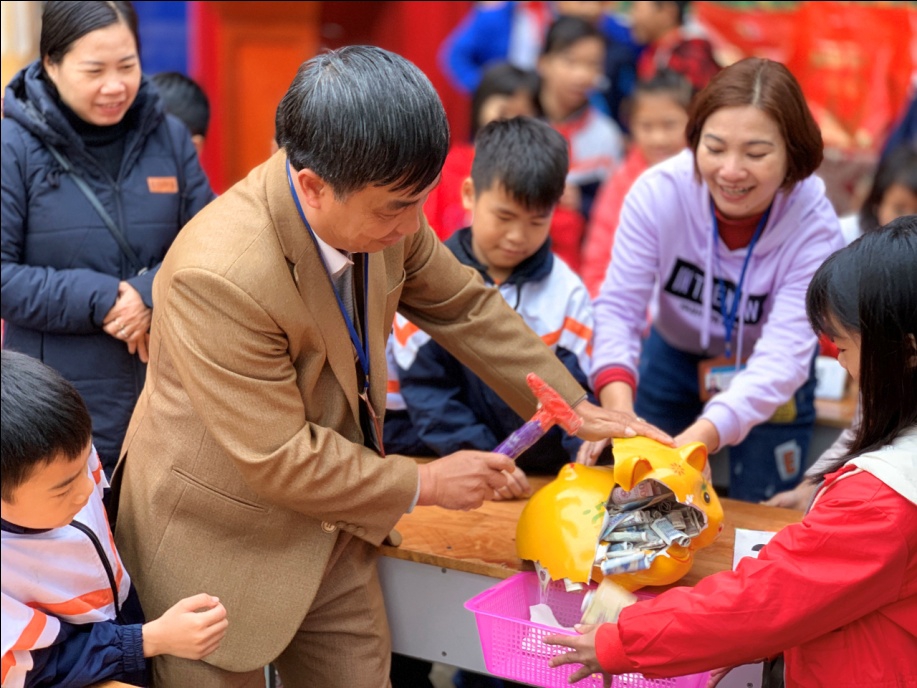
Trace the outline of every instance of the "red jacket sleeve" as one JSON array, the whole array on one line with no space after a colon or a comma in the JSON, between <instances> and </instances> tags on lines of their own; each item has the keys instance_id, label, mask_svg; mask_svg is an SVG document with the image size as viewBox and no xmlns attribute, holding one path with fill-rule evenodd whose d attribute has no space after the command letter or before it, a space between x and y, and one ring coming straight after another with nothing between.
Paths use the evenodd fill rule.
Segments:
<instances>
[{"instance_id":1,"label":"red jacket sleeve","mask_svg":"<svg viewBox=\"0 0 917 688\"><path fill-rule=\"evenodd\" d=\"M896 600L904 584L909 552L905 530L915 528L888 505L904 500L875 478L865 473L839 481L830 487L801 523L786 527L762 549L757 559L744 558L736 570L709 576L693 588L675 588L624 610L616 624L624 654L635 669L651 678L679 676L758 660L824 635ZM596 648L600 658L619 656L614 647ZM596 643L609 638L613 645L614 635L604 628ZM622 665L607 668L621 671Z\"/></svg>"}]
</instances>

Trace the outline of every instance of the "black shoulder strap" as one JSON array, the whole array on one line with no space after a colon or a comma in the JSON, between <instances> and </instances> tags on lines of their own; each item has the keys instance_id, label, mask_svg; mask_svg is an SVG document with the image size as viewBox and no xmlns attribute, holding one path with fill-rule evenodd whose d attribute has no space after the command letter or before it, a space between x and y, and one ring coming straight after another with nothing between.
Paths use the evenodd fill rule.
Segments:
<instances>
[{"instance_id":1,"label":"black shoulder strap","mask_svg":"<svg viewBox=\"0 0 917 688\"><path fill-rule=\"evenodd\" d=\"M177 176L179 192L179 229L183 228L186 223L190 218L187 215L187 200L186 187L183 163L168 121L164 115L163 122L170 144L177 167Z\"/></svg>"},{"instance_id":2,"label":"black shoulder strap","mask_svg":"<svg viewBox=\"0 0 917 688\"><path fill-rule=\"evenodd\" d=\"M48 149L66 173L70 175L74 182L100 216L109 231L118 244L121 250L131 264L137 275L143 274L148 271L128 243L123 234L88 184L77 172L68 158L64 155L51 144L44 142L44 146Z\"/></svg>"}]
</instances>

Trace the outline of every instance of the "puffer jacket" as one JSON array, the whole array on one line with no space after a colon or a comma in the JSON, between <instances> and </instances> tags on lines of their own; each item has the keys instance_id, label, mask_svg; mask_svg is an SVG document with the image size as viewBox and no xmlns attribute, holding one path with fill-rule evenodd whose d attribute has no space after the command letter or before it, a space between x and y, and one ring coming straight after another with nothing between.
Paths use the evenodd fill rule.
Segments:
<instances>
[{"instance_id":1,"label":"puffer jacket","mask_svg":"<svg viewBox=\"0 0 917 688\"><path fill-rule=\"evenodd\" d=\"M2 256L0 313L6 322L5 347L34 356L55 368L78 388L91 411L96 444L106 470L114 467L132 410L144 382L145 365L120 341L102 331L102 321L115 302L120 281L126 280L139 292L147 306L152 306L152 282L159 265L184 222L214 198L184 124L164 114L159 97L145 77L128 115L136 125L127 131L120 171L115 180L95 158L67 120L54 91L43 79L38 61L18 73L5 91L2 127ZM139 276L94 208L46 147L46 142L57 148L91 187L148 271ZM176 186L180 192L156 193Z\"/></svg>"}]
</instances>

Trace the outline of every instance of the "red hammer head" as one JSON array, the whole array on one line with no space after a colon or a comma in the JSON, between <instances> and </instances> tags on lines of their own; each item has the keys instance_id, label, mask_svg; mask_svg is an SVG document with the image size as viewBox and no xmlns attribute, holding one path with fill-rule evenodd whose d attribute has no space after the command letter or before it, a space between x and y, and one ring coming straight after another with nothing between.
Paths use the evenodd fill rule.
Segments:
<instances>
[{"instance_id":1,"label":"red hammer head","mask_svg":"<svg viewBox=\"0 0 917 688\"><path fill-rule=\"evenodd\" d=\"M555 424L560 425L568 434L573 435L581 428L583 422L581 417L563 400L558 393L534 373L529 373L526 378L527 383L539 402L539 407L532 419L538 422L545 432Z\"/></svg>"}]
</instances>

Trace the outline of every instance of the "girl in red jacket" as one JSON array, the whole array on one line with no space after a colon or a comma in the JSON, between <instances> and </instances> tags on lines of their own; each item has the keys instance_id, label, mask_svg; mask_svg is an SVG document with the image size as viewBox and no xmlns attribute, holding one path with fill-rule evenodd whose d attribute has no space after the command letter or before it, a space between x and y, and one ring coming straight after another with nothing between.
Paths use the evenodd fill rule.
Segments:
<instances>
[{"instance_id":1,"label":"girl in red jacket","mask_svg":"<svg viewBox=\"0 0 917 688\"><path fill-rule=\"evenodd\" d=\"M807 313L814 330L827 334L839 348L839 361L859 383L863 418L846 454L823 474L823 482L803 522L784 528L761 551L757 559L744 558L736 569L708 577L692 588L678 587L622 610L617 623L577 627L582 636L548 636L544 642L573 649L552 659L552 667L575 662L584 665L570 680L578 681L597 671L610 675L639 672L651 678L672 677L742 664L784 653L786 686L881 687L917 685L917 342L917 283L913 271L917 261L917 215L904 216L832 255L815 273L806 296ZM726 670L718 670L708 685L714 685Z\"/></svg>"}]
</instances>

